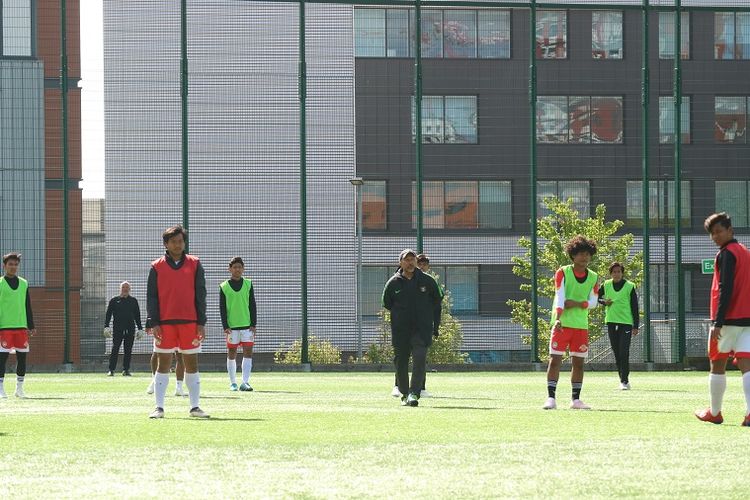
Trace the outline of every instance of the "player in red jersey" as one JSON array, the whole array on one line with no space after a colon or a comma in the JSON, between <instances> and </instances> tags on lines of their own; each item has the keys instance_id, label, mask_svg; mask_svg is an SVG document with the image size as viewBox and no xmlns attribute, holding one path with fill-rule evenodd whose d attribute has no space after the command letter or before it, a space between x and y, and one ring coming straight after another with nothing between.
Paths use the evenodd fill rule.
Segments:
<instances>
[{"instance_id":1,"label":"player in red jersey","mask_svg":"<svg viewBox=\"0 0 750 500\"><path fill-rule=\"evenodd\" d=\"M173 352L182 352L185 369L185 382L188 387L191 408L189 413L190 417L205 418L210 416L199 408L200 390L200 381L197 356L201 348L201 342L205 336L206 312L206 291L204 271L199 259L185 252L186 232L180 225L168 228L163 234L163 243L166 249L165 255L152 262L147 285L147 327L154 336L154 350L157 354L158 362L157 372L154 377L155 389L156 409L150 414L150 418L164 418L164 401L167 389Z\"/></svg>"},{"instance_id":2,"label":"player in red jersey","mask_svg":"<svg viewBox=\"0 0 750 500\"><path fill-rule=\"evenodd\" d=\"M723 397L726 389L726 367L728 356L733 355L742 374L742 380L746 403L745 417L741 425L750 427L750 251L735 239L730 217L724 212L709 215L703 226L719 248L715 260L714 272L710 295L710 316L712 323L708 343L708 352L710 363L709 385L710 393L710 407L695 412L696 417L702 421L719 424L724 421L721 413Z\"/></svg>"}]
</instances>

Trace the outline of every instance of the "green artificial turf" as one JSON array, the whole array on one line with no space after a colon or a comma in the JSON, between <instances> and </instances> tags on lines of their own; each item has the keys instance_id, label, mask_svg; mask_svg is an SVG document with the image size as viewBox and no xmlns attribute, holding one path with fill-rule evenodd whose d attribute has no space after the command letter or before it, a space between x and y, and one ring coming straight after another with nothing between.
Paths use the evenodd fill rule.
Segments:
<instances>
[{"instance_id":1,"label":"green artificial turf","mask_svg":"<svg viewBox=\"0 0 750 500\"><path fill-rule=\"evenodd\" d=\"M739 373L730 372L722 426L698 422L691 413L708 402L706 373L633 373L631 392L620 391L614 373L587 373L581 398L593 407L592 411L568 410L570 384L565 373L558 386L558 411L541 411L547 393L544 373L429 373L428 388L435 397L422 399L418 408L403 407L390 394L394 377L388 373L253 373L253 393L229 392L226 374L203 373L201 407L213 416L208 420L189 419L189 399L175 397L172 377L163 420L148 420L155 401L144 392L150 377L141 373L129 378L87 374L27 375L26 400L14 399L15 376L6 375L5 388L10 398L0 401L0 498L258 498L279 497L434 498L523 497L556 498L648 497L675 498L721 497L747 498L746 471L750 462L745 450L750 438L750 428L740 427L745 409Z\"/></svg>"}]
</instances>

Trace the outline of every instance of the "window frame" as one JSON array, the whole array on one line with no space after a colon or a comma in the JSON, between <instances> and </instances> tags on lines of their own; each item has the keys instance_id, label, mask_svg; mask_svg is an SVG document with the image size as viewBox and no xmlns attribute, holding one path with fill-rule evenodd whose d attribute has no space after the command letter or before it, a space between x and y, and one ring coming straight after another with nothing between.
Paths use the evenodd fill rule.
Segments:
<instances>
[{"instance_id":1,"label":"window frame","mask_svg":"<svg viewBox=\"0 0 750 500\"><path fill-rule=\"evenodd\" d=\"M537 179L537 210L538 218L542 218L551 213L544 205L544 198L540 198L540 183L554 183L554 197L562 201L567 201L561 197L560 187L560 183L585 183L588 201L587 204L587 211L583 215L576 205L574 199L574 208L579 211L579 215L587 217L591 217L591 196L592 184L590 179L567 180L563 179Z\"/></svg>"},{"instance_id":2,"label":"window frame","mask_svg":"<svg viewBox=\"0 0 750 500\"><path fill-rule=\"evenodd\" d=\"M668 134L662 132L662 104L663 100L669 99L669 109L674 110L674 96L670 95L660 95L658 98L658 108L659 132L658 143L661 145L674 145L674 131ZM692 126L692 103L693 105L692 95L682 95L682 100L681 107L687 106L687 123L688 129L686 133L682 128L683 123L681 122L680 136L682 145L688 145L693 143ZM674 118L673 114L669 122L673 128ZM681 120L685 117L684 109L681 109ZM687 141L683 138L687 134Z\"/></svg>"},{"instance_id":3,"label":"window frame","mask_svg":"<svg viewBox=\"0 0 750 500\"><path fill-rule=\"evenodd\" d=\"M620 146L625 144L625 119L624 115L625 109L625 97L621 95L538 95L537 102L536 140L538 145L571 145L575 146L588 145ZM595 115L593 104L595 100L604 100L607 99L616 99L620 109L619 140L611 141L594 140L596 136L592 122ZM589 139L579 140L573 140L571 125L573 121L571 117L572 104L574 99L583 100L588 99L588 113L584 113L588 120L584 127L588 129L587 135ZM553 120L545 120L540 118L540 108L557 108L557 112L553 114ZM540 128L540 123L543 127L545 123L553 123L552 132L548 133L544 128ZM547 116L548 109L542 109L542 116ZM548 140L540 140L540 136L542 139L551 138ZM559 128L564 125L564 131Z\"/></svg>"},{"instance_id":4,"label":"window frame","mask_svg":"<svg viewBox=\"0 0 750 500\"><path fill-rule=\"evenodd\" d=\"M625 43L625 16L623 10L609 10L605 9L603 10L592 10L591 15L592 39L591 43L592 57L593 60L607 60L620 61L625 59L624 51ZM620 36L619 57L607 57L607 50L602 50L604 57L595 57L593 30L594 32L594 14L605 14L603 13L619 14L620 18Z\"/></svg>"},{"instance_id":5,"label":"window frame","mask_svg":"<svg viewBox=\"0 0 750 500\"><path fill-rule=\"evenodd\" d=\"M750 114L747 107L750 106L750 96L728 95L714 95L714 124L713 128L714 144L726 146L731 145L743 145L748 144L747 136L748 132L748 117ZM718 132L720 132L726 136L726 129L720 126L717 119L717 107L719 99L734 99L742 101L742 106L744 109L744 124L743 133L739 135L743 138L740 143L736 139L731 141L723 140L718 140ZM726 112L724 115L728 115Z\"/></svg>"}]
</instances>

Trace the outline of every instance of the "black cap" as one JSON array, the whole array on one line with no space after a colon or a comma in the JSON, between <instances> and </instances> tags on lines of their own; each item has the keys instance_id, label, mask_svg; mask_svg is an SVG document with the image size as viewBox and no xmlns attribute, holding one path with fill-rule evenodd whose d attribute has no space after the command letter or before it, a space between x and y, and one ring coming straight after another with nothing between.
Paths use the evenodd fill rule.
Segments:
<instances>
[{"instance_id":1,"label":"black cap","mask_svg":"<svg viewBox=\"0 0 750 500\"><path fill-rule=\"evenodd\" d=\"M416 258L417 253L413 250L408 248L402 251L399 256L399 261L403 260L405 258L409 255L411 255L415 257Z\"/></svg>"}]
</instances>

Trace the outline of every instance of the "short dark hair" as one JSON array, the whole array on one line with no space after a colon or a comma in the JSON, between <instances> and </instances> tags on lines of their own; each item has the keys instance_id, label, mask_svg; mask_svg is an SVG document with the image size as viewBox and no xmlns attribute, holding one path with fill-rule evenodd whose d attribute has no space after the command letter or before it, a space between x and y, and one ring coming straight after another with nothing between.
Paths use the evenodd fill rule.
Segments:
<instances>
[{"instance_id":1,"label":"short dark hair","mask_svg":"<svg viewBox=\"0 0 750 500\"><path fill-rule=\"evenodd\" d=\"M21 258L21 254L17 252L11 252L9 253L4 255L3 258L3 264L5 264L10 260L15 260L19 262L20 264Z\"/></svg>"},{"instance_id":2,"label":"short dark hair","mask_svg":"<svg viewBox=\"0 0 750 500\"><path fill-rule=\"evenodd\" d=\"M728 229L732 228L731 217L725 212L721 212L719 213L715 213L711 215L705 220L704 225L705 230L710 234L714 225L719 224L725 228Z\"/></svg>"},{"instance_id":3,"label":"short dark hair","mask_svg":"<svg viewBox=\"0 0 750 500\"><path fill-rule=\"evenodd\" d=\"M162 237L165 244L173 237L178 236L176 235L182 234L185 241L187 241L187 231L180 225L176 225L171 227L170 227L164 231Z\"/></svg>"},{"instance_id":4,"label":"short dark hair","mask_svg":"<svg viewBox=\"0 0 750 500\"><path fill-rule=\"evenodd\" d=\"M418 263L422 263L424 262L428 263L430 262L429 258L426 254L422 253L419 253L416 258Z\"/></svg>"},{"instance_id":5,"label":"short dark hair","mask_svg":"<svg viewBox=\"0 0 750 500\"><path fill-rule=\"evenodd\" d=\"M626 272L625 271L624 265L622 263L615 261L609 267L609 273L611 274L614 269L614 268L619 267L622 273Z\"/></svg>"},{"instance_id":6,"label":"short dark hair","mask_svg":"<svg viewBox=\"0 0 750 500\"><path fill-rule=\"evenodd\" d=\"M229 267L231 267L235 264L240 264L244 268L245 266L242 258L238 256L236 256L232 258L229 263Z\"/></svg>"},{"instance_id":7,"label":"short dark hair","mask_svg":"<svg viewBox=\"0 0 750 500\"><path fill-rule=\"evenodd\" d=\"M565 249L571 259L579 253L588 252L592 256L596 254L597 250L596 243L592 240L590 240L581 235L577 235L566 244Z\"/></svg>"}]
</instances>

